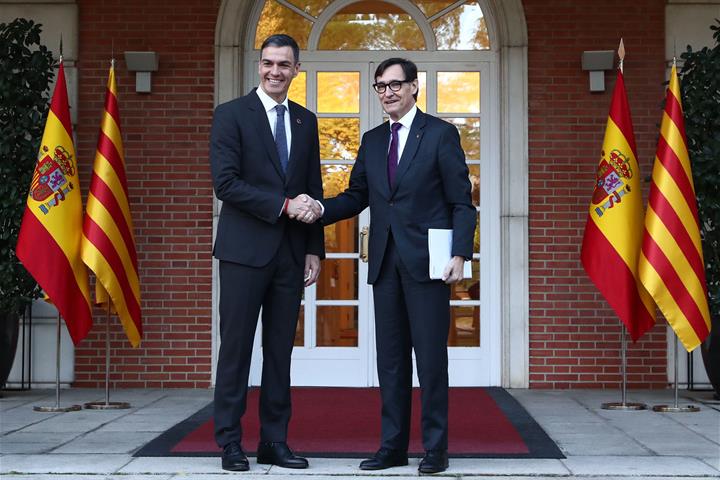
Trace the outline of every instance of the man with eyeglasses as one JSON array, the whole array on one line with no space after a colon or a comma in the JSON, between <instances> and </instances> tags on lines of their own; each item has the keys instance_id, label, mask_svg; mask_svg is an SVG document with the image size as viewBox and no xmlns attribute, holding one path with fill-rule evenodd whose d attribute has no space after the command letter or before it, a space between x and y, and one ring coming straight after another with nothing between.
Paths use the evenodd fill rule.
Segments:
<instances>
[{"instance_id":1,"label":"man with eyeglasses","mask_svg":"<svg viewBox=\"0 0 720 480\"><path fill-rule=\"evenodd\" d=\"M338 196L323 201L322 222L327 225L356 215L370 206L369 261L368 282L373 285L376 330L377 364L382 403L380 448L374 456L359 464L362 470L377 470L408 464L412 385L412 349L416 355L421 392L421 422L423 446L427 452L419 465L420 473L437 473L448 469L448 367L447 344L450 319L450 285L463 279L463 261L471 258L476 220L476 212L471 199L471 186L458 131L453 125L423 112L416 107L418 90L417 67L412 61L391 57L376 68L374 89L390 120L364 134L350 178L349 187ZM453 229L452 258L445 269L442 280L430 280L429 275L428 228Z\"/></svg>"}]
</instances>

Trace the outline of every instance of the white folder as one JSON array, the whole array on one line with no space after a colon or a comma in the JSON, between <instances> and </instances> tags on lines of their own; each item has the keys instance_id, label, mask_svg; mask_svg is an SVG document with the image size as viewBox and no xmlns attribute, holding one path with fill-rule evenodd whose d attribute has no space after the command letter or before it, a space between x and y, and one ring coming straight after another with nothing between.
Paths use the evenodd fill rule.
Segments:
<instances>
[{"instance_id":1,"label":"white folder","mask_svg":"<svg viewBox=\"0 0 720 480\"><path fill-rule=\"evenodd\" d=\"M453 229L428 229L428 230L429 271L429 277L432 279L442 279L443 273L451 258ZM464 261L463 278L472 278L471 261Z\"/></svg>"}]
</instances>

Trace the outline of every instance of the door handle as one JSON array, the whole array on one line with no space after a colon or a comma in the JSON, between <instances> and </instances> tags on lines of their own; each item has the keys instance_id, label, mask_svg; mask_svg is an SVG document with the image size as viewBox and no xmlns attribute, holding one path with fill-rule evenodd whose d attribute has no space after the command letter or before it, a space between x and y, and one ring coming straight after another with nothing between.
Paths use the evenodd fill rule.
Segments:
<instances>
[{"instance_id":1,"label":"door handle","mask_svg":"<svg viewBox=\"0 0 720 480\"><path fill-rule=\"evenodd\" d=\"M359 254L360 260L366 263L368 262L368 251L369 227L365 226L361 228L360 237L360 250Z\"/></svg>"}]
</instances>

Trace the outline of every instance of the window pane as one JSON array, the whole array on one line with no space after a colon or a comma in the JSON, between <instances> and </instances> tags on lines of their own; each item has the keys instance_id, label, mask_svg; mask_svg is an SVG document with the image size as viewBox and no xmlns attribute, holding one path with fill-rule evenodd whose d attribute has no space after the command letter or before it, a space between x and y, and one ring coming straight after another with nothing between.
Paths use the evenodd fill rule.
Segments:
<instances>
[{"instance_id":1,"label":"window pane","mask_svg":"<svg viewBox=\"0 0 720 480\"><path fill-rule=\"evenodd\" d=\"M317 306L316 343L318 347L352 347L358 345L358 333L357 310L357 306Z\"/></svg>"},{"instance_id":2,"label":"window pane","mask_svg":"<svg viewBox=\"0 0 720 480\"><path fill-rule=\"evenodd\" d=\"M353 300L357 299L358 291L357 287L358 281L358 269L357 264L358 260L350 259L326 258L322 263L320 276L317 283L317 299L322 300Z\"/></svg>"},{"instance_id":3,"label":"window pane","mask_svg":"<svg viewBox=\"0 0 720 480\"><path fill-rule=\"evenodd\" d=\"M457 0L412 0L414 4L416 4L425 15L428 18L446 8L455 2Z\"/></svg>"},{"instance_id":4,"label":"window pane","mask_svg":"<svg viewBox=\"0 0 720 480\"><path fill-rule=\"evenodd\" d=\"M318 17L320 13L324 10L326 6L330 4L334 0L288 0L288 2L296 6L314 17Z\"/></svg>"},{"instance_id":5,"label":"window pane","mask_svg":"<svg viewBox=\"0 0 720 480\"><path fill-rule=\"evenodd\" d=\"M359 94L360 76L359 72L317 72L317 79L318 101L318 112L323 113L359 113Z\"/></svg>"},{"instance_id":6,"label":"window pane","mask_svg":"<svg viewBox=\"0 0 720 480\"><path fill-rule=\"evenodd\" d=\"M294 342L294 346L304 346L304 305L301 306L299 313L298 320Z\"/></svg>"},{"instance_id":7,"label":"window pane","mask_svg":"<svg viewBox=\"0 0 720 480\"><path fill-rule=\"evenodd\" d=\"M318 123L320 147L320 158L323 160L344 160L353 161L356 157L360 142L360 120L357 118L319 118Z\"/></svg>"},{"instance_id":8,"label":"window pane","mask_svg":"<svg viewBox=\"0 0 720 480\"><path fill-rule=\"evenodd\" d=\"M417 103L418 108L424 112L427 112L427 101L426 88L427 84L426 79L426 72L418 72L418 86L419 90L418 94Z\"/></svg>"},{"instance_id":9,"label":"window pane","mask_svg":"<svg viewBox=\"0 0 720 480\"><path fill-rule=\"evenodd\" d=\"M432 26L435 33L438 50L486 50L490 48L487 28L482 11L476 2L471 1L451 11L433 22Z\"/></svg>"},{"instance_id":10,"label":"window pane","mask_svg":"<svg viewBox=\"0 0 720 480\"><path fill-rule=\"evenodd\" d=\"M467 160L480 160L480 118L444 118L445 120L454 124L458 130L461 138L461 144Z\"/></svg>"},{"instance_id":11,"label":"window pane","mask_svg":"<svg viewBox=\"0 0 720 480\"><path fill-rule=\"evenodd\" d=\"M352 218L340 221L328 226L324 227L324 231L325 247L326 253L358 253L357 217Z\"/></svg>"},{"instance_id":12,"label":"window pane","mask_svg":"<svg viewBox=\"0 0 720 480\"><path fill-rule=\"evenodd\" d=\"M287 34L293 37L298 44L300 49L306 49L309 35L312 26L311 22L289 9L279 4L273 0L268 0L265 5L261 14L259 23L256 30L255 43L255 49L259 49L266 38L271 35L280 32Z\"/></svg>"},{"instance_id":13,"label":"window pane","mask_svg":"<svg viewBox=\"0 0 720 480\"><path fill-rule=\"evenodd\" d=\"M358 253L357 216L349 219L335 223L324 228L326 253ZM336 196L347 188L351 169L352 167L348 165L324 165L322 168L324 197L328 198Z\"/></svg>"},{"instance_id":14,"label":"window pane","mask_svg":"<svg viewBox=\"0 0 720 480\"><path fill-rule=\"evenodd\" d=\"M307 76L305 71L301 71L298 75L292 82L290 88L288 92L288 98L293 101L305 107L306 107L307 103L306 99L307 97Z\"/></svg>"},{"instance_id":15,"label":"window pane","mask_svg":"<svg viewBox=\"0 0 720 480\"><path fill-rule=\"evenodd\" d=\"M321 36L318 47L321 50L426 50L424 39L421 31L413 19L399 7L386 2L378 1L361 1L349 5L342 9L327 24Z\"/></svg>"},{"instance_id":16,"label":"window pane","mask_svg":"<svg viewBox=\"0 0 720 480\"><path fill-rule=\"evenodd\" d=\"M449 335L448 340L448 346L476 347L480 346L480 333L479 328L480 324L479 320L480 308L479 306L455 306L451 307L451 318Z\"/></svg>"},{"instance_id":17,"label":"window pane","mask_svg":"<svg viewBox=\"0 0 720 480\"><path fill-rule=\"evenodd\" d=\"M437 72L437 111L441 113L480 113L480 72Z\"/></svg>"},{"instance_id":18,"label":"window pane","mask_svg":"<svg viewBox=\"0 0 720 480\"><path fill-rule=\"evenodd\" d=\"M477 207L480 205L480 165L476 164L472 165L468 165L469 169L469 175L472 188L471 192L473 205Z\"/></svg>"}]
</instances>

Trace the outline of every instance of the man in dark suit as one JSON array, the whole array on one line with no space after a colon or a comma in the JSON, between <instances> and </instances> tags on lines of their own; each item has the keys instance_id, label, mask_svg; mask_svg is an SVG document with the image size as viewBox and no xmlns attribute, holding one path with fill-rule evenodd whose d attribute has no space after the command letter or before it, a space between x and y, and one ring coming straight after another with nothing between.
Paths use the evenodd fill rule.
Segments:
<instances>
[{"instance_id":1,"label":"man in dark suit","mask_svg":"<svg viewBox=\"0 0 720 480\"><path fill-rule=\"evenodd\" d=\"M220 262L220 344L214 402L215 439L223 449L222 469L238 471L249 470L249 464L241 445L241 418L245 412L252 348L259 313L262 307L262 332L263 364L259 410L261 426L257 463L293 468L307 468L308 460L294 455L287 445L286 438L291 411L290 386L290 364L302 291L317 280L324 251L323 226L303 223L315 220L313 197L322 198L317 120L314 114L286 98L291 82L299 72L299 50L295 41L287 35L273 35L263 42L259 64L260 86L247 95L218 106L215 111L211 133L210 158L215 194L222 204L213 254Z\"/></svg>"},{"instance_id":2,"label":"man in dark suit","mask_svg":"<svg viewBox=\"0 0 720 480\"><path fill-rule=\"evenodd\" d=\"M417 68L413 62L398 58L391 58L381 63L376 70L374 87L381 103L390 120L364 134L347 190L335 198L323 200L322 222L328 224L351 217L370 207L369 261L368 282L373 284L378 372L382 400L381 445L374 457L361 462L360 469L371 470L406 465L410 426L412 379L412 348L416 355L421 390L423 443L426 453L419 466L420 473L438 473L448 468L448 367L447 345L450 317L450 284L462 280L464 260L471 258L476 214L471 198L471 186L458 132L453 125L418 110L415 104L418 91ZM452 257L443 274L443 281L429 279L428 228L453 229Z\"/></svg>"}]
</instances>

